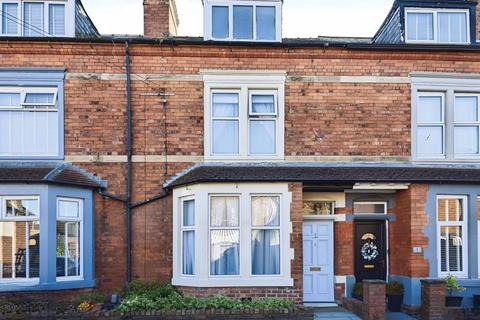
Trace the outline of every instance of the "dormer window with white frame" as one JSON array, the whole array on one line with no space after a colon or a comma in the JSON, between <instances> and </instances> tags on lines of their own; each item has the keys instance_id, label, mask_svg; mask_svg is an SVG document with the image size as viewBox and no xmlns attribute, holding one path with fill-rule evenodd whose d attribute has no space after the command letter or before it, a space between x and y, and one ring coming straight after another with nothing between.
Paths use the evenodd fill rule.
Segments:
<instances>
[{"instance_id":1,"label":"dormer window with white frame","mask_svg":"<svg viewBox=\"0 0 480 320\"><path fill-rule=\"evenodd\" d=\"M205 159L215 161L235 160L236 161L284 160L284 100L285 72L276 72L259 74L251 72L206 71L204 75L205 87Z\"/></svg>"},{"instance_id":2,"label":"dormer window with white frame","mask_svg":"<svg viewBox=\"0 0 480 320\"><path fill-rule=\"evenodd\" d=\"M470 44L470 11L466 9L414 8L405 8L405 38L406 43L429 43L452 44Z\"/></svg>"},{"instance_id":3,"label":"dormer window with white frame","mask_svg":"<svg viewBox=\"0 0 480 320\"><path fill-rule=\"evenodd\" d=\"M26 1L22 0L0 0L1 26L0 35L5 36L45 37L75 37L75 4L74 0L56 0L44 1L30 0Z\"/></svg>"},{"instance_id":4,"label":"dormer window with white frame","mask_svg":"<svg viewBox=\"0 0 480 320\"><path fill-rule=\"evenodd\" d=\"M281 42L282 10L282 1L278 0L255 1L243 0L230 1L224 0L205 0L204 7L204 40L233 41Z\"/></svg>"}]
</instances>

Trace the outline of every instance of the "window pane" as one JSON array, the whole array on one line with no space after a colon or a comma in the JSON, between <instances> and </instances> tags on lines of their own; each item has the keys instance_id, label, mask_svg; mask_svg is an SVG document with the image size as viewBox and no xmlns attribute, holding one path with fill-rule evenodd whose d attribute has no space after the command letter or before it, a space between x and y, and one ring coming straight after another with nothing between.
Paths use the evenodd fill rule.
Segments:
<instances>
[{"instance_id":1,"label":"window pane","mask_svg":"<svg viewBox=\"0 0 480 320\"><path fill-rule=\"evenodd\" d=\"M239 227L239 197L211 197L211 202L210 206L211 214L211 227Z\"/></svg>"},{"instance_id":2,"label":"window pane","mask_svg":"<svg viewBox=\"0 0 480 320\"><path fill-rule=\"evenodd\" d=\"M280 226L280 198L277 196L259 196L257 197L252 197L252 224L254 227L267 226Z\"/></svg>"},{"instance_id":3,"label":"window pane","mask_svg":"<svg viewBox=\"0 0 480 320\"><path fill-rule=\"evenodd\" d=\"M221 39L228 38L229 34L229 12L228 7L222 6L212 6L212 37L217 39Z\"/></svg>"},{"instance_id":4,"label":"window pane","mask_svg":"<svg viewBox=\"0 0 480 320\"><path fill-rule=\"evenodd\" d=\"M417 127L417 152L419 156L443 155L443 128L439 126L434 126L426 127L428 126Z\"/></svg>"},{"instance_id":5,"label":"window pane","mask_svg":"<svg viewBox=\"0 0 480 320\"><path fill-rule=\"evenodd\" d=\"M24 36L40 36L44 35L44 7L43 3L24 3Z\"/></svg>"},{"instance_id":6,"label":"window pane","mask_svg":"<svg viewBox=\"0 0 480 320\"><path fill-rule=\"evenodd\" d=\"M39 201L35 199L30 199L26 200L6 200L6 217L39 217Z\"/></svg>"},{"instance_id":7,"label":"window pane","mask_svg":"<svg viewBox=\"0 0 480 320\"><path fill-rule=\"evenodd\" d=\"M354 203L354 213L357 214L386 214L385 208L385 204L378 204L358 203Z\"/></svg>"},{"instance_id":8,"label":"window pane","mask_svg":"<svg viewBox=\"0 0 480 320\"><path fill-rule=\"evenodd\" d=\"M239 260L240 234L238 230L215 230L211 232L211 252L210 273L213 275L239 275Z\"/></svg>"},{"instance_id":9,"label":"window pane","mask_svg":"<svg viewBox=\"0 0 480 320\"><path fill-rule=\"evenodd\" d=\"M229 121L231 120L213 120L213 154L239 154L239 124L237 120Z\"/></svg>"},{"instance_id":10,"label":"window pane","mask_svg":"<svg viewBox=\"0 0 480 320\"><path fill-rule=\"evenodd\" d=\"M433 31L433 13L407 13L407 29L408 31L407 36L407 40L434 40Z\"/></svg>"},{"instance_id":11,"label":"window pane","mask_svg":"<svg viewBox=\"0 0 480 320\"><path fill-rule=\"evenodd\" d=\"M3 107L16 107L20 106L20 94L18 93L0 93L0 106Z\"/></svg>"},{"instance_id":12,"label":"window pane","mask_svg":"<svg viewBox=\"0 0 480 320\"><path fill-rule=\"evenodd\" d=\"M40 254L40 229L38 221L29 222L23 221L17 222L0 222L0 278L4 279L17 278L39 278Z\"/></svg>"},{"instance_id":13,"label":"window pane","mask_svg":"<svg viewBox=\"0 0 480 320\"><path fill-rule=\"evenodd\" d=\"M458 222L463 221L463 199L457 199L451 198L453 199L438 199L438 203L437 208L438 212L437 217L438 215L438 221L443 222L448 222L446 221L454 222Z\"/></svg>"},{"instance_id":14,"label":"window pane","mask_svg":"<svg viewBox=\"0 0 480 320\"><path fill-rule=\"evenodd\" d=\"M446 12L438 12L439 28L439 40L442 42L467 42L467 20L466 13L458 12L444 13Z\"/></svg>"},{"instance_id":15,"label":"window pane","mask_svg":"<svg viewBox=\"0 0 480 320\"><path fill-rule=\"evenodd\" d=\"M195 201L193 200L183 201L183 226L194 226L195 224L195 218L194 214L195 210Z\"/></svg>"},{"instance_id":16,"label":"window pane","mask_svg":"<svg viewBox=\"0 0 480 320\"><path fill-rule=\"evenodd\" d=\"M451 227L440 227L440 238L441 260L441 272L459 272L463 271L463 241L462 226L455 226Z\"/></svg>"},{"instance_id":17,"label":"window pane","mask_svg":"<svg viewBox=\"0 0 480 320\"><path fill-rule=\"evenodd\" d=\"M252 230L252 274L257 275L280 274L280 230Z\"/></svg>"},{"instance_id":18,"label":"window pane","mask_svg":"<svg viewBox=\"0 0 480 320\"><path fill-rule=\"evenodd\" d=\"M275 106L274 95L260 95L256 94L251 96L252 102L252 113L255 114L274 114L276 113Z\"/></svg>"},{"instance_id":19,"label":"window pane","mask_svg":"<svg viewBox=\"0 0 480 320\"><path fill-rule=\"evenodd\" d=\"M49 34L52 35L65 35L65 5L61 4L50 4L49 7Z\"/></svg>"},{"instance_id":20,"label":"window pane","mask_svg":"<svg viewBox=\"0 0 480 320\"><path fill-rule=\"evenodd\" d=\"M14 3L4 3L2 6L2 33L5 34L17 34L18 32L18 4Z\"/></svg>"},{"instance_id":21,"label":"window pane","mask_svg":"<svg viewBox=\"0 0 480 320\"><path fill-rule=\"evenodd\" d=\"M304 201L303 204L303 215L332 215L333 213L333 202L321 201Z\"/></svg>"},{"instance_id":22,"label":"window pane","mask_svg":"<svg viewBox=\"0 0 480 320\"><path fill-rule=\"evenodd\" d=\"M455 126L454 132L455 154L459 155L464 154L479 154L479 140L478 142L479 137L478 126Z\"/></svg>"},{"instance_id":23,"label":"window pane","mask_svg":"<svg viewBox=\"0 0 480 320\"><path fill-rule=\"evenodd\" d=\"M70 276L80 276L80 222L70 222L58 221L57 224L56 249L56 273L57 277Z\"/></svg>"},{"instance_id":24,"label":"window pane","mask_svg":"<svg viewBox=\"0 0 480 320\"><path fill-rule=\"evenodd\" d=\"M270 155L276 153L276 121L269 120L261 121L256 120L254 121L250 121L250 130L249 134L250 146L250 154L255 155L269 154Z\"/></svg>"},{"instance_id":25,"label":"window pane","mask_svg":"<svg viewBox=\"0 0 480 320\"><path fill-rule=\"evenodd\" d=\"M233 29L235 39L253 39L253 6L233 6L234 31Z\"/></svg>"},{"instance_id":26,"label":"window pane","mask_svg":"<svg viewBox=\"0 0 480 320\"><path fill-rule=\"evenodd\" d=\"M257 6L256 9L256 17L257 39L260 40L276 40L276 26L275 20L276 18L275 7L267 7Z\"/></svg>"},{"instance_id":27,"label":"window pane","mask_svg":"<svg viewBox=\"0 0 480 320\"><path fill-rule=\"evenodd\" d=\"M53 104L54 102L54 94L52 93L27 93L25 97L25 103L30 104L37 104L35 103L42 104Z\"/></svg>"},{"instance_id":28,"label":"window pane","mask_svg":"<svg viewBox=\"0 0 480 320\"><path fill-rule=\"evenodd\" d=\"M195 235L194 231L187 231L183 232L183 264L182 271L183 269L183 274L189 275L193 275L194 273L195 250Z\"/></svg>"},{"instance_id":29,"label":"window pane","mask_svg":"<svg viewBox=\"0 0 480 320\"><path fill-rule=\"evenodd\" d=\"M418 101L417 116L417 123L421 123L442 122L442 96L420 96Z\"/></svg>"},{"instance_id":30,"label":"window pane","mask_svg":"<svg viewBox=\"0 0 480 320\"><path fill-rule=\"evenodd\" d=\"M61 200L59 201L58 202L58 213L59 217L68 218L78 218L80 217L80 213L79 202L77 201L73 201Z\"/></svg>"},{"instance_id":31,"label":"window pane","mask_svg":"<svg viewBox=\"0 0 480 320\"><path fill-rule=\"evenodd\" d=\"M478 102L476 96L456 96L455 99L455 107L454 114L455 122L474 122L478 121Z\"/></svg>"},{"instance_id":32,"label":"window pane","mask_svg":"<svg viewBox=\"0 0 480 320\"><path fill-rule=\"evenodd\" d=\"M229 117L235 118L239 116L239 95L236 93L213 93L213 102L212 113L213 117L226 117L231 118Z\"/></svg>"}]
</instances>

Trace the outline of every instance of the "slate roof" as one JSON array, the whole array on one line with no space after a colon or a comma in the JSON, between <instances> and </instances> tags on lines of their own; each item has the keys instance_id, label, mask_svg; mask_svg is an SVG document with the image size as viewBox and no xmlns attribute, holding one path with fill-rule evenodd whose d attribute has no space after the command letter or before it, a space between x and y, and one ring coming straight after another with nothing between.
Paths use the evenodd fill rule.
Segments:
<instances>
[{"instance_id":1,"label":"slate roof","mask_svg":"<svg viewBox=\"0 0 480 320\"><path fill-rule=\"evenodd\" d=\"M320 185L333 184L354 184L358 182L379 182L456 183L480 183L480 166L454 165L417 165L405 163L357 163L353 164L345 163L292 163L284 164L278 163L252 164L236 163L232 164L216 163L202 163L194 166L178 175L164 185L168 189L180 186L197 183L216 182L302 182L306 184L316 184Z\"/></svg>"},{"instance_id":2,"label":"slate roof","mask_svg":"<svg viewBox=\"0 0 480 320\"><path fill-rule=\"evenodd\" d=\"M6 163L0 163L0 182L3 183L7 182L40 183L48 183L79 186L93 188L107 188L107 183L94 175L80 168L70 164L62 163L18 163L8 162Z\"/></svg>"},{"instance_id":3,"label":"slate roof","mask_svg":"<svg viewBox=\"0 0 480 320\"><path fill-rule=\"evenodd\" d=\"M83 6L81 0L76 0L75 7L75 19L76 33L76 37L81 38L96 38L100 37L100 33L98 31L96 27Z\"/></svg>"}]
</instances>

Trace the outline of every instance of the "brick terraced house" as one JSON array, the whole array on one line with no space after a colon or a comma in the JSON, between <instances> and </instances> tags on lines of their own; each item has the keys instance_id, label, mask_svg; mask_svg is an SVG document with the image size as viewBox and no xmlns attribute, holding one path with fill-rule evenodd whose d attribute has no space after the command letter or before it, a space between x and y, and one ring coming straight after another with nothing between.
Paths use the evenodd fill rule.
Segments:
<instances>
[{"instance_id":1,"label":"brick terraced house","mask_svg":"<svg viewBox=\"0 0 480 320\"><path fill-rule=\"evenodd\" d=\"M145 36L100 36L79 0L1 0L0 71L0 293L5 294L70 294L94 288L109 293L118 292L127 282L136 279L165 281L192 295L223 294L238 297L283 297L299 302L342 302L342 298L351 296L354 283L367 279L400 280L406 287L404 307L417 310L421 302L420 279L455 275L465 288L464 308L473 305L472 295L480 293L480 52L477 1L457 0L397 0L374 38L338 38L282 39L282 0L204 0L204 37L179 37L175 34L179 23L174 0L144 0Z\"/></svg>"}]
</instances>

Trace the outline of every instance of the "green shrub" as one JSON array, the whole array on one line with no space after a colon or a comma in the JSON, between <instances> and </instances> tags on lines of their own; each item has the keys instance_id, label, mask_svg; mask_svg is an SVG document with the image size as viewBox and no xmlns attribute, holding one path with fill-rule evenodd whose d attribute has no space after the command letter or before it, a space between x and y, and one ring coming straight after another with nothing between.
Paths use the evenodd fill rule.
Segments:
<instances>
[{"instance_id":1,"label":"green shrub","mask_svg":"<svg viewBox=\"0 0 480 320\"><path fill-rule=\"evenodd\" d=\"M353 294L357 295L358 296L363 296L363 284L362 282L358 282L357 284L356 282L353 288Z\"/></svg>"},{"instance_id":2,"label":"green shrub","mask_svg":"<svg viewBox=\"0 0 480 320\"><path fill-rule=\"evenodd\" d=\"M387 290L387 294L392 295L400 295L404 294L404 286L401 282L397 281L390 281L392 282L388 282L386 290Z\"/></svg>"},{"instance_id":3,"label":"green shrub","mask_svg":"<svg viewBox=\"0 0 480 320\"><path fill-rule=\"evenodd\" d=\"M449 292L449 295L452 296L453 294L453 292L461 292L465 291L465 288L459 284L456 277L452 275L449 275L443 279L446 283L446 287Z\"/></svg>"},{"instance_id":4,"label":"green shrub","mask_svg":"<svg viewBox=\"0 0 480 320\"><path fill-rule=\"evenodd\" d=\"M129 286L125 291L124 298L118 308L119 310L124 312L133 311L183 310L190 309L239 309L243 308L266 309L291 309L295 308L295 304L287 300L281 299L257 299L250 301L246 300L244 301L223 296L216 296L199 298L190 296L184 296L172 286L163 284L155 283L146 284L136 281Z\"/></svg>"}]
</instances>

